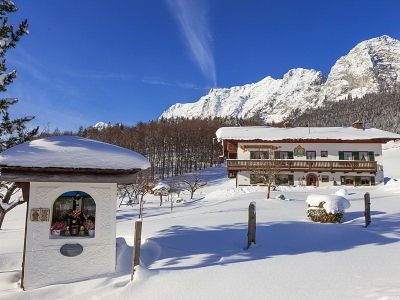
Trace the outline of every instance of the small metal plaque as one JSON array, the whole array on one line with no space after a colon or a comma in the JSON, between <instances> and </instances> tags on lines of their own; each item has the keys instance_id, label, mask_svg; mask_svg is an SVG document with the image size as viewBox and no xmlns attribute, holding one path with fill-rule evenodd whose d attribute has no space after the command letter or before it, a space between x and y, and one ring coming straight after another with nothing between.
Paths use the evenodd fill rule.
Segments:
<instances>
[{"instance_id":1,"label":"small metal plaque","mask_svg":"<svg viewBox=\"0 0 400 300\"><path fill-rule=\"evenodd\" d=\"M60 249L60 253L65 256L72 257L79 255L83 252L83 248L82 245L78 244L64 244Z\"/></svg>"},{"instance_id":2,"label":"small metal plaque","mask_svg":"<svg viewBox=\"0 0 400 300\"><path fill-rule=\"evenodd\" d=\"M33 222L47 222L49 221L50 213L50 209L48 208L32 208L30 211L30 220Z\"/></svg>"}]
</instances>

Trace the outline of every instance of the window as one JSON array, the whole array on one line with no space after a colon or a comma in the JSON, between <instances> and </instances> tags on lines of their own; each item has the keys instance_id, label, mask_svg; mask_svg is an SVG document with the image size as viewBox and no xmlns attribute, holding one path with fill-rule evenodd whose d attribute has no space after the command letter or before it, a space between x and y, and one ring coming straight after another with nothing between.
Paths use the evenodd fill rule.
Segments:
<instances>
[{"instance_id":1,"label":"window","mask_svg":"<svg viewBox=\"0 0 400 300\"><path fill-rule=\"evenodd\" d=\"M269 159L269 151L250 151L250 159Z\"/></svg>"},{"instance_id":2,"label":"window","mask_svg":"<svg viewBox=\"0 0 400 300\"><path fill-rule=\"evenodd\" d=\"M289 177L288 175L280 174L278 176L277 174L275 181L277 185L288 185L289 183Z\"/></svg>"},{"instance_id":3,"label":"window","mask_svg":"<svg viewBox=\"0 0 400 300\"><path fill-rule=\"evenodd\" d=\"M306 159L311 160L315 160L316 158L316 151L306 151Z\"/></svg>"},{"instance_id":4,"label":"window","mask_svg":"<svg viewBox=\"0 0 400 300\"><path fill-rule=\"evenodd\" d=\"M286 151L279 151L275 152L275 158L280 159L288 159L289 157L288 152Z\"/></svg>"},{"instance_id":5,"label":"window","mask_svg":"<svg viewBox=\"0 0 400 300\"><path fill-rule=\"evenodd\" d=\"M329 176L325 175L321 176L321 181L327 183L325 182L329 182Z\"/></svg>"},{"instance_id":6,"label":"window","mask_svg":"<svg viewBox=\"0 0 400 300\"><path fill-rule=\"evenodd\" d=\"M95 231L96 204L92 197L87 193L80 191L71 191L63 194L56 199L53 205L52 224L50 230L50 236L68 236L73 237L78 236L85 237L94 237Z\"/></svg>"},{"instance_id":7,"label":"window","mask_svg":"<svg viewBox=\"0 0 400 300\"><path fill-rule=\"evenodd\" d=\"M321 157L328 157L328 151L321 151Z\"/></svg>"},{"instance_id":8,"label":"window","mask_svg":"<svg viewBox=\"0 0 400 300\"><path fill-rule=\"evenodd\" d=\"M368 185L369 187L370 183L370 177L361 177L360 184L363 185Z\"/></svg>"},{"instance_id":9,"label":"window","mask_svg":"<svg viewBox=\"0 0 400 300\"><path fill-rule=\"evenodd\" d=\"M364 151L356 151L352 152L348 151L339 151L339 160L354 160L371 161L375 161L375 156L374 152Z\"/></svg>"},{"instance_id":10,"label":"window","mask_svg":"<svg viewBox=\"0 0 400 300\"><path fill-rule=\"evenodd\" d=\"M275 151L274 154L274 158L277 159L291 159L295 158L293 156L293 152L291 151Z\"/></svg>"},{"instance_id":11,"label":"window","mask_svg":"<svg viewBox=\"0 0 400 300\"><path fill-rule=\"evenodd\" d=\"M354 177L352 176L345 176L345 185L354 185Z\"/></svg>"},{"instance_id":12,"label":"window","mask_svg":"<svg viewBox=\"0 0 400 300\"><path fill-rule=\"evenodd\" d=\"M346 151L344 153L344 160L353 160L353 157L352 152Z\"/></svg>"},{"instance_id":13,"label":"window","mask_svg":"<svg viewBox=\"0 0 400 300\"><path fill-rule=\"evenodd\" d=\"M250 177L250 184L262 184L266 183L264 181L264 175L258 174L251 174Z\"/></svg>"},{"instance_id":14,"label":"window","mask_svg":"<svg viewBox=\"0 0 400 300\"><path fill-rule=\"evenodd\" d=\"M369 155L367 151L362 151L360 152L359 153L359 159L363 161L369 161Z\"/></svg>"}]
</instances>

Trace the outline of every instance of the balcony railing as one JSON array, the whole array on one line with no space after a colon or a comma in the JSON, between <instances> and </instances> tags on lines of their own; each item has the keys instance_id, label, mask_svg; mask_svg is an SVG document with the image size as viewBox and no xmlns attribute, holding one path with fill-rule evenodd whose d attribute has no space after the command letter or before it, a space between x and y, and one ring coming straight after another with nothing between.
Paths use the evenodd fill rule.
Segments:
<instances>
[{"instance_id":1,"label":"balcony railing","mask_svg":"<svg viewBox=\"0 0 400 300\"><path fill-rule=\"evenodd\" d=\"M244 171L257 170L269 168L274 168L279 169L282 171L340 171L348 172L346 171L361 172L377 172L377 161L350 161L346 160L332 161L304 160L292 160L294 159L286 160L277 159L269 160L257 160L255 159L247 160L227 159L227 165L228 171Z\"/></svg>"}]
</instances>

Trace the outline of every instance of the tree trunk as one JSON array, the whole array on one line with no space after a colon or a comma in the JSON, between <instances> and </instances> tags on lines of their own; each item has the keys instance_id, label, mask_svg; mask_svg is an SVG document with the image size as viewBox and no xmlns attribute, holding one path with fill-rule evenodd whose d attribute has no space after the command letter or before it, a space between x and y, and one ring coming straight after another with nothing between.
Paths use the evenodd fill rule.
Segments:
<instances>
[{"instance_id":1,"label":"tree trunk","mask_svg":"<svg viewBox=\"0 0 400 300\"><path fill-rule=\"evenodd\" d=\"M0 208L0 231L2 227L2 226L6 213L6 211Z\"/></svg>"},{"instance_id":2,"label":"tree trunk","mask_svg":"<svg viewBox=\"0 0 400 300\"><path fill-rule=\"evenodd\" d=\"M268 185L267 192L267 199L271 198L270 197L270 193L271 187L272 186Z\"/></svg>"},{"instance_id":3,"label":"tree trunk","mask_svg":"<svg viewBox=\"0 0 400 300\"><path fill-rule=\"evenodd\" d=\"M194 194L195 190L191 190L191 198L189 199L193 199Z\"/></svg>"},{"instance_id":4,"label":"tree trunk","mask_svg":"<svg viewBox=\"0 0 400 300\"><path fill-rule=\"evenodd\" d=\"M160 207L161 207L163 202L162 195L160 193Z\"/></svg>"}]
</instances>

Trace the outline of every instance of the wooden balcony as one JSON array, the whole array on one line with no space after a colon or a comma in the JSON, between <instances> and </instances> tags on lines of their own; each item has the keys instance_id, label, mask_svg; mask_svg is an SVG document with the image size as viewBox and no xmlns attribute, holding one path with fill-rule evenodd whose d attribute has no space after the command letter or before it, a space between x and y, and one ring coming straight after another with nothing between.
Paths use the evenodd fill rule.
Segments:
<instances>
[{"instance_id":1,"label":"wooden balcony","mask_svg":"<svg viewBox=\"0 0 400 300\"><path fill-rule=\"evenodd\" d=\"M307 160L292 160L294 159L284 160L277 159L269 160L257 160L255 159L247 160L227 159L227 165L228 171L245 171L258 170L268 168L276 168L282 171L312 171L316 172L320 171L337 172L335 171L346 172L377 172L377 161L351 161L347 160L329 161Z\"/></svg>"}]
</instances>

